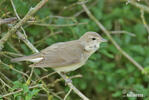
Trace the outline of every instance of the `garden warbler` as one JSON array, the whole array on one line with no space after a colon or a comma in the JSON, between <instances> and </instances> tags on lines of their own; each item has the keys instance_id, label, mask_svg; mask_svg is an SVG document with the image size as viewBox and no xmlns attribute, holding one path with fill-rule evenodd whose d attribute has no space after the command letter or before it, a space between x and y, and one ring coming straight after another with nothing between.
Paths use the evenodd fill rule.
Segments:
<instances>
[{"instance_id":1,"label":"garden warbler","mask_svg":"<svg viewBox=\"0 0 149 100\"><path fill-rule=\"evenodd\" d=\"M74 40L66 42L62 42L56 43L42 50L41 51L41 52L28 56L25 56L17 58L12 59L11 61L15 62L20 61L28 61L33 62L35 63L29 66L31 67L49 67L54 69L55 71L60 72L67 72L75 70L79 68L83 65L85 64L85 63L88 59L99 47L101 42L106 42L106 40L101 37L98 33L94 32L86 32L83 36L79 37L81 38L77 40Z\"/></svg>"}]
</instances>

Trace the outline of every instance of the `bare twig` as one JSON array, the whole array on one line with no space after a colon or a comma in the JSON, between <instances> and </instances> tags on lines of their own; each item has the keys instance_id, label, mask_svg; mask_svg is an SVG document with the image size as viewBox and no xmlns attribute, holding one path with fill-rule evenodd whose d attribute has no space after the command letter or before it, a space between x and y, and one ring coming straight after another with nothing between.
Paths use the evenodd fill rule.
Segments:
<instances>
[{"instance_id":1,"label":"bare twig","mask_svg":"<svg viewBox=\"0 0 149 100\"><path fill-rule=\"evenodd\" d=\"M10 0L13 7L14 13L15 11L16 16L19 20L20 22L21 19L18 14L16 10L15 6L13 2L13 0ZM21 30L22 30L26 38L27 38L26 32L25 31L23 27L21 25Z\"/></svg>"},{"instance_id":2,"label":"bare twig","mask_svg":"<svg viewBox=\"0 0 149 100\"><path fill-rule=\"evenodd\" d=\"M60 100L63 100L58 94L51 91L50 92L51 94Z\"/></svg>"},{"instance_id":3,"label":"bare twig","mask_svg":"<svg viewBox=\"0 0 149 100\"><path fill-rule=\"evenodd\" d=\"M12 65L8 65L4 63L1 61L0 62L0 63L13 70L16 72L21 74L27 77L29 77L27 74L14 68L13 67Z\"/></svg>"},{"instance_id":4,"label":"bare twig","mask_svg":"<svg viewBox=\"0 0 149 100\"><path fill-rule=\"evenodd\" d=\"M0 95L0 98L9 97L7 96L13 95L22 91L24 90L22 89L20 89L14 92L11 92L7 94L3 95ZM36 84L38 85L30 86L29 89L30 89L42 87L42 84Z\"/></svg>"},{"instance_id":5,"label":"bare twig","mask_svg":"<svg viewBox=\"0 0 149 100\"><path fill-rule=\"evenodd\" d=\"M83 9L73 15L74 17L78 17L80 15L85 11ZM98 0L95 0L89 7L88 9L90 9L98 3Z\"/></svg>"},{"instance_id":6,"label":"bare twig","mask_svg":"<svg viewBox=\"0 0 149 100\"><path fill-rule=\"evenodd\" d=\"M35 81L43 80L45 78L49 78L47 77L51 76L57 72L53 72L49 74L42 77Z\"/></svg>"},{"instance_id":7,"label":"bare twig","mask_svg":"<svg viewBox=\"0 0 149 100\"><path fill-rule=\"evenodd\" d=\"M57 79L51 84L47 86L49 86L53 87L55 84L63 80L63 78L59 78L61 79ZM69 79L78 78L82 77L83 76L79 74L77 75L76 75L69 77Z\"/></svg>"},{"instance_id":8,"label":"bare twig","mask_svg":"<svg viewBox=\"0 0 149 100\"><path fill-rule=\"evenodd\" d=\"M49 18L56 18L69 19L73 19L73 17L69 17L59 16L49 16Z\"/></svg>"},{"instance_id":9,"label":"bare twig","mask_svg":"<svg viewBox=\"0 0 149 100\"><path fill-rule=\"evenodd\" d=\"M57 73L64 79L66 83L69 87L71 89L79 96L84 100L89 100L89 98L88 98L75 87L72 83L73 82L68 82L66 78L67 76L62 74L59 72Z\"/></svg>"},{"instance_id":10,"label":"bare twig","mask_svg":"<svg viewBox=\"0 0 149 100\"><path fill-rule=\"evenodd\" d=\"M29 85L31 81L32 76L34 71L34 68L32 66L30 76L28 78L26 82L26 84L28 84Z\"/></svg>"},{"instance_id":11,"label":"bare twig","mask_svg":"<svg viewBox=\"0 0 149 100\"><path fill-rule=\"evenodd\" d=\"M144 10L144 11L149 13L149 7L146 6L142 4L140 4L132 0L129 1L131 2L128 2L136 7L141 9Z\"/></svg>"},{"instance_id":12,"label":"bare twig","mask_svg":"<svg viewBox=\"0 0 149 100\"><path fill-rule=\"evenodd\" d=\"M16 10L15 6L13 2L13 0L10 0L13 7L14 13L15 11L16 16L20 21L21 19L18 14Z\"/></svg>"},{"instance_id":13,"label":"bare twig","mask_svg":"<svg viewBox=\"0 0 149 100\"><path fill-rule=\"evenodd\" d=\"M0 81L6 86L11 89L13 89L11 87L0 78Z\"/></svg>"},{"instance_id":14,"label":"bare twig","mask_svg":"<svg viewBox=\"0 0 149 100\"><path fill-rule=\"evenodd\" d=\"M9 65L10 68L15 71L27 77L29 77L27 74L21 71L17 70L14 68L12 67L14 66Z\"/></svg>"},{"instance_id":15,"label":"bare twig","mask_svg":"<svg viewBox=\"0 0 149 100\"><path fill-rule=\"evenodd\" d=\"M50 92L51 94L57 98L59 99L57 100L64 100L57 94L59 93L55 93L51 91ZM43 97L47 97L47 94L44 94L38 93L38 96ZM51 99L50 98L50 100L51 100Z\"/></svg>"},{"instance_id":16,"label":"bare twig","mask_svg":"<svg viewBox=\"0 0 149 100\"><path fill-rule=\"evenodd\" d=\"M121 30L123 31L110 31L111 34L127 34L134 37L137 36L135 34L130 32L125 31Z\"/></svg>"},{"instance_id":17,"label":"bare twig","mask_svg":"<svg viewBox=\"0 0 149 100\"><path fill-rule=\"evenodd\" d=\"M38 53L39 52L33 45L25 36L25 35L18 31L16 33L21 40L31 49L34 53Z\"/></svg>"},{"instance_id":18,"label":"bare twig","mask_svg":"<svg viewBox=\"0 0 149 100\"><path fill-rule=\"evenodd\" d=\"M141 71L142 71L144 70L143 66L142 66L137 62L129 55L119 46L111 36L108 30L95 18L86 6L85 4L82 4L82 6L85 11L91 20L93 20L98 26L106 35L117 49L118 49L120 53L124 56L132 63Z\"/></svg>"},{"instance_id":19,"label":"bare twig","mask_svg":"<svg viewBox=\"0 0 149 100\"><path fill-rule=\"evenodd\" d=\"M39 22L37 23L43 22L48 19L59 18L60 19L61 18L62 19L73 20L73 17L69 17L57 16L53 16L49 15L51 16L46 16L46 17L40 20L34 21L28 21L28 23L35 23Z\"/></svg>"},{"instance_id":20,"label":"bare twig","mask_svg":"<svg viewBox=\"0 0 149 100\"><path fill-rule=\"evenodd\" d=\"M4 78L8 83L12 83L12 81L0 71L0 76Z\"/></svg>"},{"instance_id":21,"label":"bare twig","mask_svg":"<svg viewBox=\"0 0 149 100\"><path fill-rule=\"evenodd\" d=\"M58 32L51 33L49 34L45 37L44 37L41 39L35 42L34 44L38 44L39 46L40 42L42 42L46 40L46 39L54 35L56 35L62 33L62 31L58 31Z\"/></svg>"},{"instance_id":22,"label":"bare twig","mask_svg":"<svg viewBox=\"0 0 149 100\"><path fill-rule=\"evenodd\" d=\"M6 51L2 51L1 50L0 55L5 55L18 56L24 56L22 54L16 53Z\"/></svg>"},{"instance_id":23,"label":"bare twig","mask_svg":"<svg viewBox=\"0 0 149 100\"><path fill-rule=\"evenodd\" d=\"M146 28L146 29L149 35L149 26L148 26L144 16L144 11L141 9L140 8L141 14L141 18L145 28ZM149 40L149 36L148 34L148 38Z\"/></svg>"},{"instance_id":24,"label":"bare twig","mask_svg":"<svg viewBox=\"0 0 149 100\"><path fill-rule=\"evenodd\" d=\"M12 17L10 18L0 19L0 25L5 24L6 24L16 21L18 19L16 17Z\"/></svg>"},{"instance_id":25,"label":"bare twig","mask_svg":"<svg viewBox=\"0 0 149 100\"><path fill-rule=\"evenodd\" d=\"M10 48L12 48L13 51L19 54L21 54L21 52L17 49L19 48L17 48L13 45L14 44L8 41L7 43Z\"/></svg>"},{"instance_id":26,"label":"bare twig","mask_svg":"<svg viewBox=\"0 0 149 100\"><path fill-rule=\"evenodd\" d=\"M64 100L66 100L67 96L68 97L72 90L72 88L70 88L70 89L66 95L65 94Z\"/></svg>"},{"instance_id":27,"label":"bare twig","mask_svg":"<svg viewBox=\"0 0 149 100\"><path fill-rule=\"evenodd\" d=\"M83 25L88 23L79 23L67 24L58 25L54 24L48 24L36 23L35 24L34 22L29 24L34 25L49 27L59 27L57 28L62 27L68 27L78 25Z\"/></svg>"},{"instance_id":28,"label":"bare twig","mask_svg":"<svg viewBox=\"0 0 149 100\"><path fill-rule=\"evenodd\" d=\"M19 27L20 27L24 24L25 24L27 20L29 20L31 16L37 12L48 0L43 0L39 2L35 7L30 9L28 13L27 13L23 19L22 19L13 27L4 35L0 41L0 52L2 50L4 46L3 47L4 44L12 34L13 33L15 33Z\"/></svg>"}]
</instances>

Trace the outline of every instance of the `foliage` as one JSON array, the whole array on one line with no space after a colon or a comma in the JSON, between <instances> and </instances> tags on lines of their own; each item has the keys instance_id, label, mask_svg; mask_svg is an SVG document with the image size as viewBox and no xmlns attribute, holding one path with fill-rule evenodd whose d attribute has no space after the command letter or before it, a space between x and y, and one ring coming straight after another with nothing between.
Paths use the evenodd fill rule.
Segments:
<instances>
[{"instance_id":1,"label":"foliage","mask_svg":"<svg viewBox=\"0 0 149 100\"><path fill-rule=\"evenodd\" d=\"M143 73L149 74L149 45L148 47L149 40L148 38L149 34L145 27L141 17L140 9L135 7L130 4L126 5L126 1L120 0L89 0L87 4L89 8L95 17L110 31L115 31L124 30L133 33L135 36L130 35L130 33L116 34L111 34L115 41L130 55L139 63L145 67L144 71L140 72L129 60L122 56L118 50L113 46L110 41L102 44L100 49L94 54L93 54L85 65L79 69L75 71L70 73L70 75L82 74L84 76L81 78L72 79L74 84L80 90L88 97L92 100L118 100L122 99L135 100L149 100L149 84L149 76ZM39 24L43 23L50 24L49 26L43 26L26 23L23 27L27 34L28 38L35 47L40 50L54 43L63 41L67 41L77 39L87 31L94 31L100 33L104 38L108 39L105 35L93 21L89 19L87 15L83 12L82 7L78 4L76 0L50 0L44 7L40 9L36 15L31 18L31 20L35 20L39 22ZM53 84L53 81L60 77L55 74L41 81L34 82L37 80L37 76L41 77L53 71L52 69L46 69L49 71L45 71L41 69L35 69L33 76L29 83L26 83L28 78L20 73L12 69L13 68L29 75L30 75L31 68L27 66L31 63L27 62L22 62L17 64L10 62L10 57L16 57L18 54L29 55L33 53L24 43L19 40L16 34L13 34L11 38L6 42L4 49L0 53L0 59L3 63L0 64L0 77L5 83L9 84L12 88L8 88L1 80L0 83L0 94L2 95L10 93L20 89L24 89L22 91L15 94L9 96L4 99L0 99L1 100L9 99L14 100L30 100L35 98L37 100L47 100L47 96L49 100L59 100L57 96L64 97L65 93L59 94L57 93L63 91L66 93L69 89L61 82ZM17 11L19 16L23 18L31 7L33 7L41 0L13 0ZM15 16L12 6L9 0L0 0L0 18L7 18ZM143 98L136 98L126 97L127 92L128 93L132 91L137 94L143 94ZM0 25L0 37L7 33L9 29L7 25ZM71 93L68 98L68 100L81 100L73 93ZM28 88L34 85L38 85L39 84L45 85L40 87L30 89ZM149 14L146 12L144 16L147 23L149 20ZM141 4L147 5L147 2L142 1ZM65 16L63 17L56 17L57 16ZM55 17L49 17L54 15ZM76 24L72 26L71 24ZM65 27L61 25L66 25ZM6 77L2 76L5 75Z\"/></svg>"}]
</instances>

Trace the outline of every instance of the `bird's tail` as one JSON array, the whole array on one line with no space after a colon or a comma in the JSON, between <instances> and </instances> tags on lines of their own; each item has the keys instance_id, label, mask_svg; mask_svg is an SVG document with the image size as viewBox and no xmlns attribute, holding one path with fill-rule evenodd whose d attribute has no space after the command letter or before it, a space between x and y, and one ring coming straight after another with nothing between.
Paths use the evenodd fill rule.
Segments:
<instances>
[{"instance_id":1,"label":"bird's tail","mask_svg":"<svg viewBox=\"0 0 149 100\"><path fill-rule=\"evenodd\" d=\"M22 56L24 57L20 57L11 59L11 62L14 62L25 61L28 59L28 56Z\"/></svg>"},{"instance_id":2,"label":"bird's tail","mask_svg":"<svg viewBox=\"0 0 149 100\"><path fill-rule=\"evenodd\" d=\"M11 59L11 62L15 62L24 61L37 62L41 61L41 60L44 58L40 56L40 53L35 53L37 54L33 54L29 56L25 56Z\"/></svg>"}]
</instances>

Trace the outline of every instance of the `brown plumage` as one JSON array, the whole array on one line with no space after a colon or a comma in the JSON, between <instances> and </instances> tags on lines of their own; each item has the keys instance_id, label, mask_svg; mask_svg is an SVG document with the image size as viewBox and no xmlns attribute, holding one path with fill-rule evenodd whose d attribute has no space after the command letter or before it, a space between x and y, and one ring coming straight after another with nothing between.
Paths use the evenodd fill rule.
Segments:
<instances>
[{"instance_id":1,"label":"brown plumage","mask_svg":"<svg viewBox=\"0 0 149 100\"><path fill-rule=\"evenodd\" d=\"M56 43L44 49L39 53L34 54L29 56L19 57L21 58L15 58L11 60L15 62L18 61L27 61L36 62L33 64L29 66L31 67L48 67L52 68L57 71L63 71L65 72L74 70L82 66L86 62L90 55L96 51L99 47L99 45L101 42L105 42L105 40L98 34L94 32L88 32L84 34L80 39L71 41L65 42Z\"/></svg>"}]
</instances>

